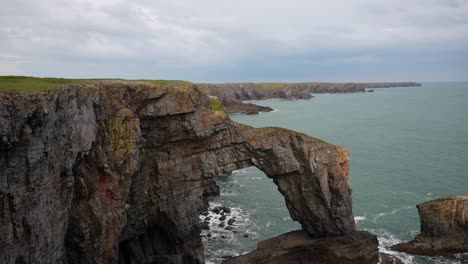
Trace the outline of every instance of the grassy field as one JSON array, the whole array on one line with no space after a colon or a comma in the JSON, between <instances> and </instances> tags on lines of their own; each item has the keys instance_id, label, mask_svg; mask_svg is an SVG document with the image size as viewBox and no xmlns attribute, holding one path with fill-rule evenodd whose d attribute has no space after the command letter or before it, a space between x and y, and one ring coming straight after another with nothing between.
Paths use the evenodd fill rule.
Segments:
<instances>
[{"instance_id":1,"label":"grassy field","mask_svg":"<svg viewBox=\"0 0 468 264\"><path fill-rule=\"evenodd\" d=\"M50 91L58 87L66 85L70 85L88 83L99 81L108 80L120 80L118 79L76 79L54 78L43 78L23 76L0 76L0 92L12 93L23 92L28 93L39 92L43 92ZM192 84L186 81L170 80L137 80L139 81L143 81L151 83L159 87L165 87L169 85L172 85L180 87L187 87Z\"/></svg>"},{"instance_id":2,"label":"grassy field","mask_svg":"<svg viewBox=\"0 0 468 264\"><path fill-rule=\"evenodd\" d=\"M37 92L48 91L54 88L62 85L73 84L77 84L82 83L90 80L76 79L50 78L40 78L21 76L0 76L0 92Z\"/></svg>"}]
</instances>

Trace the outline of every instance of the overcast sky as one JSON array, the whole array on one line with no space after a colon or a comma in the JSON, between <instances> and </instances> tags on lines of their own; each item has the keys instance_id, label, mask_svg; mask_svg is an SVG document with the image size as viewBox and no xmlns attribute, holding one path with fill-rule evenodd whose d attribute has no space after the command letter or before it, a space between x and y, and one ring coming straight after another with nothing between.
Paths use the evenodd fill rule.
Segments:
<instances>
[{"instance_id":1,"label":"overcast sky","mask_svg":"<svg viewBox=\"0 0 468 264\"><path fill-rule=\"evenodd\" d=\"M433 81L468 80L468 0L328 0L324 1L306 0L151 0L144 1L130 0L115 1L111 0L13 0L2 2L0 13L0 74L66 77L104 77L160 79L181 79L199 82L268 81Z\"/></svg>"}]
</instances>

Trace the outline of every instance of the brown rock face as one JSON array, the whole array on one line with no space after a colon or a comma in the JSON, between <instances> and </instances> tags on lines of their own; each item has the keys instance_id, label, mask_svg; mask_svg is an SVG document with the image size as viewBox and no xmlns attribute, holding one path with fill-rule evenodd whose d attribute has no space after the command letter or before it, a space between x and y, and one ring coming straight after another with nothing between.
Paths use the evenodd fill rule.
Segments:
<instances>
[{"instance_id":1,"label":"brown rock face","mask_svg":"<svg viewBox=\"0 0 468 264\"><path fill-rule=\"evenodd\" d=\"M287 233L271 239L259 242L257 249L244 255L224 261L223 264L294 264L298 263L305 264L315 264L334 263L351 264L376 263L379 261L378 248L377 249L378 242L376 237L364 231L356 231L344 236L320 238L311 238L306 232L301 230Z\"/></svg>"},{"instance_id":2,"label":"brown rock face","mask_svg":"<svg viewBox=\"0 0 468 264\"><path fill-rule=\"evenodd\" d=\"M421 223L421 233L412 241L395 245L391 249L406 252L412 254L433 256L442 255L449 255L457 253L468 252L468 195L461 195L442 198L417 205Z\"/></svg>"},{"instance_id":3,"label":"brown rock face","mask_svg":"<svg viewBox=\"0 0 468 264\"><path fill-rule=\"evenodd\" d=\"M253 165L264 171L278 186L293 219L298 221L311 237L345 236L341 239L355 236L352 209L351 190L348 183L348 154L346 150L295 132L274 128L255 129L232 122L224 112L211 110L210 98L193 85L161 87L142 82L113 81L88 84L81 87L68 86L49 93L0 95L0 263L204 263L203 248L199 234L198 217L207 207L205 196L216 192L212 177Z\"/></svg>"}]
</instances>

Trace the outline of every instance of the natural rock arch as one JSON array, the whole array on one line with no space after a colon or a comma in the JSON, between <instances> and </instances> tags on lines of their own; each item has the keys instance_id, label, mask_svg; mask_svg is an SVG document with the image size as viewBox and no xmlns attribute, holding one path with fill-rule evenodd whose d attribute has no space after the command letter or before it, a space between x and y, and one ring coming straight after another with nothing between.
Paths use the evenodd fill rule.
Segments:
<instances>
[{"instance_id":1,"label":"natural rock arch","mask_svg":"<svg viewBox=\"0 0 468 264\"><path fill-rule=\"evenodd\" d=\"M163 260L172 263L203 263L203 249L199 235L198 215L207 208L203 193L212 177L250 166L256 166L275 182L283 195L291 215L312 236L319 237L344 235L354 231L351 192L348 182L348 154L346 150L296 132L274 128L255 129L232 122L224 111L212 111L212 100L194 86L187 84L161 88L144 82L99 82L84 87L66 87L50 93L14 96L2 95L0 102L0 131L1 141L0 172L1 180L0 199L3 203L0 231L6 237L0 242L1 262L10 263L21 257L27 262L106 263L155 262ZM165 248L159 241L170 241L170 248ZM119 250L125 257L119 258ZM32 201L42 201L40 205Z\"/></svg>"}]
</instances>

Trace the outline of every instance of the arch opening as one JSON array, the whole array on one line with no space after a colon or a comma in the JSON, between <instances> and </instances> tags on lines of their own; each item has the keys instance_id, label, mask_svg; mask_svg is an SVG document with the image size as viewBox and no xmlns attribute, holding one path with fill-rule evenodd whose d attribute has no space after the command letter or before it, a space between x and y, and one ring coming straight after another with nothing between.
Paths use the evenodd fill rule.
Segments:
<instances>
[{"instance_id":1,"label":"arch opening","mask_svg":"<svg viewBox=\"0 0 468 264\"><path fill-rule=\"evenodd\" d=\"M219 188L219 195L212 195L207 198L209 205L208 210L200 216L201 235L205 252L205 260L209 263L219 263L228 257L235 256L254 250L258 242L294 230L301 229L300 224L292 220L287 209L283 195L278 190L277 185L260 170L253 166L231 172L233 174L218 176L213 178Z\"/></svg>"}]
</instances>

